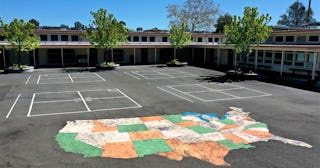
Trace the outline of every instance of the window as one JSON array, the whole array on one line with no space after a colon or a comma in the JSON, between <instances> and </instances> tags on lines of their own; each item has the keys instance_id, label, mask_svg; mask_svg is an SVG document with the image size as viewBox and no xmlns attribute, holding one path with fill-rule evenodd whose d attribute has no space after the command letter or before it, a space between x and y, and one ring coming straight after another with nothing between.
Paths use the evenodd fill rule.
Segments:
<instances>
[{"instance_id":1,"label":"window","mask_svg":"<svg viewBox=\"0 0 320 168\"><path fill-rule=\"evenodd\" d=\"M143 41L141 42L147 42L147 37L145 36L143 36L141 40Z\"/></svg>"},{"instance_id":2,"label":"window","mask_svg":"<svg viewBox=\"0 0 320 168\"><path fill-rule=\"evenodd\" d=\"M295 66L303 66L304 64L305 59L305 55L304 52L297 52L295 56Z\"/></svg>"},{"instance_id":3,"label":"window","mask_svg":"<svg viewBox=\"0 0 320 168\"><path fill-rule=\"evenodd\" d=\"M277 51L276 53L275 51L274 64L281 64L282 54L282 52L281 51Z\"/></svg>"},{"instance_id":4,"label":"window","mask_svg":"<svg viewBox=\"0 0 320 168\"><path fill-rule=\"evenodd\" d=\"M151 42L155 42L155 37L149 37L149 41Z\"/></svg>"},{"instance_id":5,"label":"window","mask_svg":"<svg viewBox=\"0 0 320 168\"><path fill-rule=\"evenodd\" d=\"M306 42L306 36L297 36L297 42Z\"/></svg>"},{"instance_id":6,"label":"window","mask_svg":"<svg viewBox=\"0 0 320 168\"><path fill-rule=\"evenodd\" d=\"M262 63L263 61L263 57L264 51L262 50L258 50L258 54L257 61L258 63Z\"/></svg>"},{"instance_id":7,"label":"window","mask_svg":"<svg viewBox=\"0 0 320 168\"><path fill-rule=\"evenodd\" d=\"M319 36L310 36L309 39L310 42L315 42L319 41Z\"/></svg>"},{"instance_id":8,"label":"window","mask_svg":"<svg viewBox=\"0 0 320 168\"><path fill-rule=\"evenodd\" d=\"M267 63L272 63L272 59L273 55L272 51L266 51L265 60L264 62Z\"/></svg>"},{"instance_id":9,"label":"window","mask_svg":"<svg viewBox=\"0 0 320 168\"><path fill-rule=\"evenodd\" d=\"M202 42L202 38L200 37L198 37L197 42Z\"/></svg>"},{"instance_id":10,"label":"window","mask_svg":"<svg viewBox=\"0 0 320 168\"><path fill-rule=\"evenodd\" d=\"M208 42L213 42L213 38L208 38Z\"/></svg>"},{"instance_id":11,"label":"window","mask_svg":"<svg viewBox=\"0 0 320 168\"><path fill-rule=\"evenodd\" d=\"M276 42L283 42L283 36L276 36L275 41Z\"/></svg>"},{"instance_id":12,"label":"window","mask_svg":"<svg viewBox=\"0 0 320 168\"><path fill-rule=\"evenodd\" d=\"M139 36L134 36L133 39L134 42L139 42Z\"/></svg>"},{"instance_id":13,"label":"window","mask_svg":"<svg viewBox=\"0 0 320 168\"><path fill-rule=\"evenodd\" d=\"M43 41L47 41L48 40L47 35L40 35L40 40Z\"/></svg>"},{"instance_id":14,"label":"window","mask_svg":"<svg viewBox=\"0 0 320 168\"><path fill-rule=\"evenodd\" d=\"M293 53L291 52L285 52L284 66L285 65L292 65L293 57Z\"/></svg>"},{"instance_id":15,"label":"window","mask_svg":"<svg viewBox=\"0 0 320 168\"><path fill-rule=\"evenodd\" d=\"M219 42L219 38L215 38L215 42Z\"/></svg>"},{"instance_id":16,"label":"window","mask_svg":"<svg viewBox=\"0 0 320 168\"><path fill-rule=\"evenodd\" d=\"M58 41L58 35L51 35L51 41Z\"/></svg>"},{"instance_id":17,"label":"window","mask_svg":"<svg viewBox=\"0 0 320 168\"><path fill-rule=\"evenodd\" d=\"M61 50L59 49L48 49L48 63L51 64L61 64L62 60L61 62Z\"/></svg>"},{"instance_id":18,"label":"window","mask_svg":"<svg viewBox=\"0 0 320 168\"><path fill-rule=\"evenodd\" d=\"M61 35L61 40L64 41L69 41L69 36L67 35Z\"/></svg>"},{"instance_id":19,"label":"window","mask_svg":"<svg viewBox=\"0 0 320 168\"><path fill-rule=\"evenodd\" d=\"M273 43L273 37L270 37L266 39L265 43Z\"/></svg>"},{"instance_id":20,"label":"window","mask_svg":"<svg viewBox=\"0 0 320 168\"><path fill-rule=\"evenodd\" d=\"M162 37L162 42L168 42L168 38L166 37Z\"/></svg>"},{"instance_id":21,"label":"window","mask_svg":"<svg viewBox=\"0 0 320 168\"><path fill-rule=\"evenodd\" d=\"M286 36L286 42L294 42L294 36Z\"/></svg>"},{"instance_id":22,"label":"window","mask_svg":"<svg viewBox=\"0 0 320 168\"><path fill-rule=\"evenodd\" d=\"M72 35L71 37L72 41L79 41L79 37L76 35Z\"/></svg>"}]
</instances>

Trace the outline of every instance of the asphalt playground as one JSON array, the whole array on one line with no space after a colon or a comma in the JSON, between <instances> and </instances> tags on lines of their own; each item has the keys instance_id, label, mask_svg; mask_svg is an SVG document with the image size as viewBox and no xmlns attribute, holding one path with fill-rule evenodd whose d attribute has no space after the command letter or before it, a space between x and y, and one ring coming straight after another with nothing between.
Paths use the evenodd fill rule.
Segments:
<instances>
[{"instance_id":1,"label":"asphalt playground","mask_svg":"<svg viewBox=\"0 0 320 168\"><path fill-rule=\"evenodd\" d=\"M66 72L61 69L36 69L34 73L11 74L0 74L0 167L28 168L39 167L55 168L72 167L82 168L115 167L143 167L175 167L220 167L194 158L185 158L181 161L173 161L157 155L149 155L144 157L132 159L116 159L95 157L91 158L86 158L78 154L68 153L61 149L55 140L58 131L64 127L67 121L80 120L111 119L162 115L169 114L181 114L187 111L193 111L201 113L215 113L221 116L232 107L242 107L244 111L251 112L250 117L268 124L270 132L276 135L305 142L313 146L309 149L290 145L275 141L253 143L256 148L235 150L231 151L225 159L233 167L245 167L249 168L264 167L299 168L303 167L314 168L319 167L320 143L319 123L320 119L320 93L251 80L228 83L217 83L213 78L224 74L221 72L190 66L184 67L166 67L153 65L145 66L124 66L114 71L84 72Z\"/></svg>"}]
</instances>

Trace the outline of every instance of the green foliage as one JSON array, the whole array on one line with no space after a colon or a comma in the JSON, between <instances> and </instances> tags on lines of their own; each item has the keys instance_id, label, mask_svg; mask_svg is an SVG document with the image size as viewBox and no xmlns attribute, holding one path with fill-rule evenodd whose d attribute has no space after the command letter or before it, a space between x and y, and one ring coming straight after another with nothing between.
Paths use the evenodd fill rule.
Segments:
<instances>
[{"instance_id":1,"label":"green foliage","mask_svg":"<svg viewBox=\"0 0 320 168\"><path fill-rule=\"evenodd\" d=\"M94 19L89 26L89 29L87 30L86 37L90 42L93 46L94 45L99 48L108 49L112 49L117 47L120 43L121 42L127 42L128 33L128 29L125 26L124 22L118 22L116 18L111 14L106 12L108 11L104 9L100 9L96 12L90 12Z\"/></svg>"},{"instance_id":2,"label":"green foliage","mask_svg":"<svg viewBox=\"0 0 320 168\"><path fill-rule=\"evenodd\" d=\"M114 67L115 65L115 63L113 62L105 62L105 61L101 63L100 66Z\"/></svg>"},{"instance_id":3,"label":"green foliage","mask_svg":"<svg viewBox=\"0 0 320 168\"><path fill-rule=\"evenodd\" d=\"M170 64L176 64L174 65L180 64L180 61L177 59L172 59L170 62Z\"/></svg>"},{"instance_id":4,"label":"green foliage","mask_svg":"<svg viewBox=\"0 0 320 168\"><path fill-rule=\"evenodd\" d=\"M85 28L85 26L80 22L78 21L74 23L74 28L77 30L84 30Z\"/></svg>"},{"instance_id":5,"label":"green foliage","mask_svg":"<svg viewBox=\"0 0 320 168\"><path fill-rule=\"evenodd\" d=\"M27 22L34 24L34 26L38 27L40 25L39 21L38 21L35 19L31 19Z\"/></svg>"},{"instance_id":6,"label":"green foliage","mask_svg":"<svg viewBox=\"0 0 320 168\"><path fill-rule=\"evenodd\" d=\"M214 30L214 26L216 19L216 14L217 16L220 12L219 7L215 4L214 0L185 0L185 1L181 6L174 4L170 4L166 7L168 12L167 18L168 18L170 22L170 26L176 25L180 25L184 23L186 23L191 30L192 31L212 31Z\"/></svg>"},{"instance_id":7,"label":"green foliage","mask_svg":"<svg viewBox=\"0 0 320 168\"><path fill-rule=\"evenodd\" d=\"M243 18L234 16L231 23L227 24L224 28L224 33L227 39L226 44L234 44L235 52L242 55L247 56L250 54L250 47L254 48L258 46L264 42L269 36L272 31L272 28L266 25L270 22L271 18L268 14L259 16L257 8L245 7L244 14Z\"/></svg>"},{"instance_id":8,"label":"green foliage","mask_svg":"<svg viewBox=\"0 0 320 168\"><path fill-rule=\"evenodd\" d=\"M30 51L36 49L40 44L40 40L38 36L36 35L34 30L35 26L33 23L25 22L22 18L21 20L15 19L9 24L9 25L2 22L1 25L3 27L3 31L2 34L7 42L11 43L11 47L18 50L19 55L18 64L20 68L21 51Z\"/></svg>"},{"instance_id":9,"label":"green foliage","mask_svg":"<svg viewBox=\"0 0 320 168\"><path fill-rule=\"evenodd\" d=\"M280 16L280 20L276 24L283 25L297 27L301 27L306 25L309 23L316 22L316 21L313 17L313 11L310 7L310 10L305 7L301 2L297 1L290 5L285 14L284 14ZM308 12L310 12L310 17L308 17Z\"/></svg>"},{"instance_id":10,"label":"green foliage","mask_svg":"<svg viewBox=\"0 0 320 168\"><path fill-rule=\"evenodd\" d=\"M232 18L233 18L230 14L226 13L228 14L221 15L217 20L217 23L215 25L216 29L216 33L223 33L224 31L224 26L231 23L232 22Z\"/></svg>"},{"instance_id":11,"label":"green foliage","mask_svg":"<svg viewBox=\"0 0 320 168\"><path fill-rule=\"evenodd\" d=\"M174 49L174 59L176 56L176 49L179 49L191 43L192 42L191 35L193 34L186 32L188 28L186 24L182 24L181 26L177 26L173 25L170 30L169 37L169 41L171 45Z\"/></svg>"}]
</instances>

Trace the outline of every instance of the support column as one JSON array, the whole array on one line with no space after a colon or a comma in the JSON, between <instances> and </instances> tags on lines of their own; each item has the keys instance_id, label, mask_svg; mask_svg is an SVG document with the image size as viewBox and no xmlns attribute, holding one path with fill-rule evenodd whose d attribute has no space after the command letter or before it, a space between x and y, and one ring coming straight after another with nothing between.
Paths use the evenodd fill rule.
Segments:
<instances>
[{"instance_id":1,"label":"support column","mask_svg":"<svg viewBox=\"0 0 320 168\"><path fill-rule=\"evenodd\" d=\"M136 51L134 47L134 58L133 63L136 64L136 58L135 60L136 55Z\"/></svg>"},{"instance_id":2,"label":"support column","mask_svg":"<svg viewBox=\"0 0 320 168\"><path fill-rule=\"evenodd\" d=\"M194 48L192 48L192 63L194 63Z\"/></svg>"},{"instance_id":3,"label":"support column","mask_svg":"<svg viewBox=\"0 0 320 168\"><path fill-rule=\"evenodd\" d=\"M217 55L217 67L219 67L220 63L220 48L218 48Z\"/></svg>"},{"instance_id":4,"label":"support column","mask_svg":"<svg viewBox=\"0 0 320 168\"><path fill-rule=\"evenodd\" d=\"M282 51L281 62L280 75L281 77L283 75L283 71L284 57L285 51Z\"/></svg>"},{"instance_id":5,"label":"support column","mask_svg":"<svg viewBox=\"0 0 320 168\"><path fill-rule=\"evenodd\" d=\"M317 61L317 52L314 52L313 66L312 69L312 80L315 80L315 73L316 67L317 63L316 65Z\"/></svg>"},{"instance_id":6,"label":"support column","mask_svg":"<svg viewBox=\"0 0 320 168\"><path fill-rule=\"evenodd\" d=\"M62 67L64 67L64 59L63 48L61 48L61 57L62 61L61 59L62 63Z\"/></svg>"},{"instance_id":7,"label":"support column","mask_svg":"<svg viewBox=\"0 0 320 168\"><path fill-rule=\"evenodd\" d=\"M88 68L90 65L90 61L89 63L90 59L90 48L87 48L87 62Z\"/></svg>"},{"instance_id":8,"label":"support column","mask_svg":"<svg viewBox=\"0 0 320 168\"><path fill-rule=\"evenodd\" d=\"M156 58L157 60L157 50L158 49L154 48L154 57L155 61L154 59L155 65L157 63Z\"/></svg>"},{"instance_id":9,"label":"support column","mask_svg":"<svg viewBox=\"0 0 320 168\"><path fill-rule=\"evenodd\" d=\"M3 62L4 70L6 70L6 62L5 53L5 49L3 47L2 51L3 57Z\"/></svg>"},{"instance_id":10,"label":"support column","mask_svg":"<svg viewBox=\"0 0 320 168\"><path fill-rule=\"evenodd\" d=\"M34 66L33 64L34 68L36 68L36 64L35 55L35 50L33 50L33 60Z\"/></svg>"},{"instance_id":11,"label":"support column","mask_svg":"<svg viewBox=\"0 0 320 168\"><path fill-rule=\"evenodd\" d=\"M206 52L206 48L204 48L204 66L206 63L206 57L207 53Z\"/></svg>"},{"instance_id":12,"label":"support column","mask_svg":"<svg viewBox=\"0 0 320 168\"><path fill-rule=\"evenodd\" d=\"M235 51L234 52L234 67L236 70L237 66L237 55Z\"/></svg>"},{"instance_id":13,"label":"support column","mask_svg":"<svg viewBox=\"0 0 320 168\"><path fill-rule=\"evenodd\" d=\"M256 50L255 53L255 71L257 71L257 62L258 54L258 50Z\"/></svg>"}]
</instances>

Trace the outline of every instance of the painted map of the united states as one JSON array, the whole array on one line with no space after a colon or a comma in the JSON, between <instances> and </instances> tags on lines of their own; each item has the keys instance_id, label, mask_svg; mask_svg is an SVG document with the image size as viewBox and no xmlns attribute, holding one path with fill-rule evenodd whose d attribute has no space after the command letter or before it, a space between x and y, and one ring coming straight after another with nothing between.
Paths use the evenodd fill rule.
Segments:
<instances>
[{"instance_id":1,"label":"painted map of the united states","mask_svg":"<svg viewBox=\"0 0 320 168\"><path fill-rule=\"evenodd\" d=\"M270 133L266 124L255 120L249 117L249 112L243 112L242 109L231 107L231 111L227 112L223 117L219 117L215 114L201 114L194 112L186 112L181 115L168 115L144 117L114 119L84 120L68 121L66 126L60 130L56 138L59 144L65 151L82 154L86 157L103 157L128 159L153 154L159 155L174 160L181 160L185 157L192 157L218 165L228 166L229 164L224 161L225 156L232 150L245 148L246 149L254 147L251 143L262 141L277 140L289 144L311 148L312 146L303 142L284 138L274 135Z\"/></svg>"}]
</instances>

